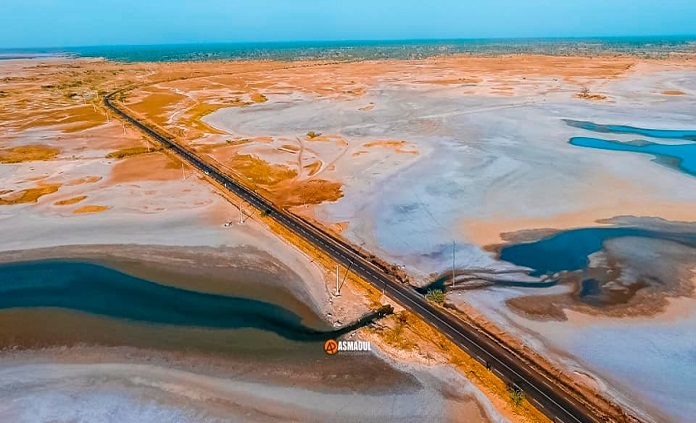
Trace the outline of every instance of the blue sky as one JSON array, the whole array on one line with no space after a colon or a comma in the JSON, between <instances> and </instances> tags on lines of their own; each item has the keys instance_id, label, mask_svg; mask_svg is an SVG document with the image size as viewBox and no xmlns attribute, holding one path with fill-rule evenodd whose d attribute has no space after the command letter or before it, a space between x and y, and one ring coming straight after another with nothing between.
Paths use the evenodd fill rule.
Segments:
<instances>
[{"instance_id":1,"label":"blue sky","mask_svg":"<svg viewBox=\"0 0 696 423\"><path fill-rule=\"evenodd\" d=\"M696 0L377 0L110 0L0 0L0 47L59 47L93 45L268 41L454 38L543 37L620 36L627 35L692 35L696 33Z\"/></svg>"}]
</instances>

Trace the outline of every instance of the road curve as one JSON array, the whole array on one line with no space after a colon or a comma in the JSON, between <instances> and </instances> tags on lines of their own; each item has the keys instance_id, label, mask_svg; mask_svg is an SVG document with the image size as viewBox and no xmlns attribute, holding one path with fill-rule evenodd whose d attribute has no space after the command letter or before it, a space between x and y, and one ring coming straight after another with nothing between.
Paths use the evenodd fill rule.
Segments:
<instances>
[{"instance_id":1,"label":"road curve","mask_svg":"<svg viewBox=\"0 0 696 423\"><path fill-rule=\"evenodd\" d=\"M240 197L290 230L323 251L370 283L405 308L417 314L426 322L442 333L474 358L490 368L495 374L508 383L513 383L524 392L526 397L546 415L556 422L579 423L605 422L604 418L597 416L581 402L565 391L538 369L527 366L512 353L475 327L459 319L445 310L432 304L411 287L395 280L382 269L371 262L346 241L334 237L303 220L277 207L268 200L186 148L142 123L112 103L113 96L121 91L115 91L104 97L104 104L113 112L177 154L187 162L214 180L230 192Z\"/></svg>"}]
</instances>

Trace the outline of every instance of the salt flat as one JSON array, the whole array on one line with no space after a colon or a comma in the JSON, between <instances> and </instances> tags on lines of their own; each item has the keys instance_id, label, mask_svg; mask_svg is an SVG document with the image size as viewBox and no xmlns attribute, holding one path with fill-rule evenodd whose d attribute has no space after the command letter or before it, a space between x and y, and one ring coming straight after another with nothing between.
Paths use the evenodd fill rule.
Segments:
<instances>
[{"instance_id":1,"label":"salt flat","mask_svg":"<svg viewBox=\"0 0 696 423\"><path fill-rule=\"evenodd\" d=\"M44 78L61 82L44 89L24 80L46 69L21 62L0 126L4 158L29 153L15 148L33 146L30 154L59 154L45 161L28 160L0 165L0 175L7 184L0 192L0 224L7 235L1 246L7 260L61 256L97 258L105 251L128 263L140 257L158 268L199 260L207 266L231 269L221 257L233 253L251 268L293 269L285 286L321 316L355 316L373 300L353 288L337 301L330 301L331 273L312 258L271 234L259 219L238 226L239 212L193 172L151 145L136 132L111 119L95 103L55 90L73 84L66 69L81 68L92 75L91 87L108 87L135 74L146 86L128 93L123 102L141 118L170 132L180 141L289 210L319 223L409 272L412 283L422 285L450 270L454 240L458 271L514 282L538 282L524 267L498 259L496 244L531 241L575 228L627 226L692 233L696 207L695 179L671 166L654 163L649 155L584 148L568 144L573 136L606 136L567 124L567 120L658 129L692 129L696 76L688 59L650 60L627 57L579 57L525 56L449 57L410 61L371 61L343 64L308 62L295 67L265 62L200 64L197 76L175 64L113 64L106 62L52 62ZM693 248L667 240L618 238L592 254L585 269L561 275L544 275L546 281L558 278L561 284L549 289L491 287L473 291L450 291L448 299L463 309L471 306L586 384L623 403L650 421L683 420L683 414L666 397L688 391L663 390L666 385L689 386L688 372L671 372L662 384L640 385L624 370L639 363L623 353L622 334L664 332L662 339L687 339L695 331L688 312L674 314L675 303L689 310L692 296ZM607 305L585 296L577 278L598 276L604 289L638 290L624 303ZM651 345L649 375L684 364L674 355L690 345L667 341ZM427 361L433 350L403 351L409 361ZM497 393L491 397L507 418L514 414ZM629 143L641 137L628 134L610 134L611 139ZM650 338L636 335L634 348L644 347ZM664 316L677 316L663 325L653 324ZM398 320L387 323L390 330L399 328ZM659 140L664 143L684 143L690 140ZM644 266L657 259L665 266ZM596 354L599 342L606 354ZM575 330L579 320L586 330ZM582 341L596 339L591 347Z\"/></svg>"},{"instance_id":2,"label":"salt flat","mask_svg":"<svg viewBox=\"0 0 696 423\"><path fill-rule=\"evenodd\" d=\"M415 72L413 64L398 64L381 76L372 76L364 93L358 97L321 94L293 93L268 91L269 100L260 107L220 109L203 119L212 126L238 137L266 136L276 139L301 139L305 145L322 143L305 139L307 130L330 135L345 142L338 148L319 155L332 163L321 176L342 182L342 198L313 207L314 216L325 224L341 224L342 234L350 240L407 269L421 283L448 270L452 259L452 242L456 241L456 266L461 269L515 270L514 264L499 261L486 245L502 243L507 233L529 230L561 230L609 225L606 220L621 216L653 217L693 225L696 220L696 179L692 176L652 162L650 155L583 149L567 143L571 137L598 135L566 124L565 119L657 129L694 130L696 72L689 67L667 62L639 62L617 75L587 75L572 69L547 69L548 73L510 68L505 74L507 89L502 90L499 72L482 67L475 82L422 83L428 73L472 77L450 60L430 61ZM671 372L662 378L666 386L679 386L670 396L683 396L673 403L658 384L638 384L617 360L630 369L638 365L656 376L665 368L683 368L684 363L676 358L694 347L670 341L651 342L648 333L684 340L696 333L692 318L681 317L657 326L651 318L598 317L579 331L571 320L549 323L527 322L505 307L493 287L486 291L449 295L454 302L466 301L547 354L551 350L582 363L582 372L594 374L610 394L650 419L684 421L690 382L688 372ZM634 337L633 349L648 348L656 353L644 360L622 353L624 340L627 333L644 333ZM401 140L414 154L387 148L374 152L363 147L380 140ZM676 264L688 270L665 278L687 278L696 263L690 259ZM271 162L289 164L250 145L244 148ZM603 98L588 100L576 96L584 85ZM643 137L612 134L608 138L628 142ZM594 338L608 355L582 341ZM649 260L660 260L660 247L655 247ZM339 77L352 74L348 65L337 72ZM532 292L518 289L517 296ZM670 314L672 302L662 312ZM689 141L659 140L664 143Z\"/></svg>"}]
</instances>

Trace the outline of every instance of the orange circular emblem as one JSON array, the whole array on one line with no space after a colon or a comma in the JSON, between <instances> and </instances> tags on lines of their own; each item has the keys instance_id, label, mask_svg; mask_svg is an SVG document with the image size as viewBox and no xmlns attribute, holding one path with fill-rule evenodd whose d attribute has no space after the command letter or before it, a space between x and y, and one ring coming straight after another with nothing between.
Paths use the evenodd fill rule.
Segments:
<instances>
[{"instance_id":1,"label":"orange circular emblem","mask_svg":"<svg viewBox=\"0 0 696 423\"><path fill-rule=\"evenodd\" d=\"M325 342L324 347L325 352L329 355L333 355L337 353L338 351L338 345L336 340L330 339Z\"/></svg>"}]
</instances>

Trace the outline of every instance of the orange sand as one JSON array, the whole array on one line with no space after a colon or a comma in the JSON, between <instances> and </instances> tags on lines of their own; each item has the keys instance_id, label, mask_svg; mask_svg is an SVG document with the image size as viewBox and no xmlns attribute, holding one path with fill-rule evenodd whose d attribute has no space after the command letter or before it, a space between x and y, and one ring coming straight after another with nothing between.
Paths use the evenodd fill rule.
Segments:
<instances>
[{"instance_id":1,"label":"orange sand","mask_svg":"<svg viewBox=\"0 0 696 423\"><path fill-rule=\"evenodd\" d=\"M252 93L250 97L253 102L258 103L262 103L267 101L267 97L265 95L258 93Z\"/></svg>"},{"instance_id":2,"label":"orange sand","mask_svg":"<svg viewBox=\"0 0 696 423\"><path fill-rule=\"evenodd\" d=\"M308 171L308 176L311 176L310 177L314 175L321 169L322 163L321 161L315 161L310 164L303 166L304 169Z\"/></svg>"},{"instance_id":3,"label":"orange sand","mask_svg":"<svg viewBox=\"0 0 696 423\"><path fill-rule=\"evenodd\" d=\"M37 117L21 127L20 129L26 129L49 126L59 126L66 133L77 132L95 127L106 123L106 117L98 112L94 106L85 105L59 110L51 110L37 116Z\"/></svg>"},{"instance_id":4,"label":"orange sand","mask_svg":"<svg viewBox=\"0 0 696 423\"><path fill-rule=\"evenodd\" d=\"M291 179L297 176L297 171L281 165L272 165L252 155L243 155L237 154L232 157L230 168L237 172L247 180L254 186L258 185L269 186L275 185L283 181Z\"/></svg>"},{"instance_id":5,"label":"orange sand","mask_svg":"<svg viewBox=\"0 0 696 423\"><path fill-rule=\"evenodd\" d=\"M300 151L300 148L298 146L290 144L283 144L281 147L281 148L292 151L292 152L296 152Z\"/></svg>"},{"instance_id":6,"label":"orange sand","mask_svg":"<svg viewBox=\"0 0 696 423\"><path fill-rule=\"evenodd\" d=\"M86 176L88 177L79 178L71 181L65 184L67 186L73 186L90 183L94 183L98 182L103 179L102 178L101 176Z\"/></svg>"},{"instance_id":7,"label":"orange sand","mask_svg":"<svg viewBox=\"0 0 696 423\"><path fill-rule=\"evenodd\" d=\"M81 195L83 196L79 196L64 200L58 201L54 203L55 206L59 206L72 205L82 201L88 197L85 195Z\"/></svg>"},{"instance_id":8,"label":"orange sand","mask_svg":"<svg viewBox=\"0 0 696 423\"><path fill-rule=\"evenodd\" d=\"M88 205L79 208L73 211L73 214L78 214L99 213L108 210L109 208L108 206L96 205Z\"/></svg>"},{"instance_id":9,"label":"orange sand","mask_svg":"<svg viewBox=\"0 0 696 423\"><path fill-rule=\"evenodd\" d=\"M49 160L56 157L61 151L57 148L45 145L25 145L27 146L22 146L7 148L0 150L0 163L19 163L29 161Z\"/></svg>"},{"instance_id":10,"label":"orange sand","mask_svg":"<svg viewBox=\"0 0 696 423\"><path fill-rule=\"evenodd\" d=\"M161 153L149 154L129 157L120 161L114 165L111 176L109 180L109 184L115 184L138 181L163 181L174 180L182 177L181 168L180 164L169 157Z\"/></svg>"},{"instance_id":11,"label":"orange sand","mask_svg":"<svg viewBox=\"0 0 696 423\"><path fill-rule=\"evenodd\" d=\"M126 148L121 149L110 153L106 155L106 158L120 159L128 157L150 153L161 150L160 144L154 145L151 143L150 147L145 146L141 146Z\"/></svg>"},{"instance_id":12,"label":"orange sand","mask_svg":"<svg viewBox=\"0 0 696 423\"><path fill-rule=\"evenodd\" d=\"M0 198L0 205L11 205L27 203L36 203L40 197L57 192L61 185L57 184L50 184L45 185L40 185L34 188L31 188L9 193Z\"/></svg>"},{"instance_id":13,"label":"orange sand","mask_svg":"<svg viewBox=\"0 0 696 423\"><path fill-rule=\"evenodd\" d=\"M165 125L168 120L168 114L177 109L178 103L189 99L185 96L174 92L170 90L150 87L139 91L140 97L134 102L129 102L129 108L139 114L147 118L157 125Z\"/></svg>"},{"instance_id":14,"label":"orange sand","mask_svg":"<svg viewBox=\"0 0 696 423\"><path fill-rule=\"evenodd\" d=\"M363 144L363 147L367 148L376 147L384 147L393 149L396 153L418 155L418 152L414 150L405 150L404 147L409 147L416 148L415 144L409 143L405 141L397 140L383 140L379 141L376 141Z\"/></svg>"}]
</instances>

